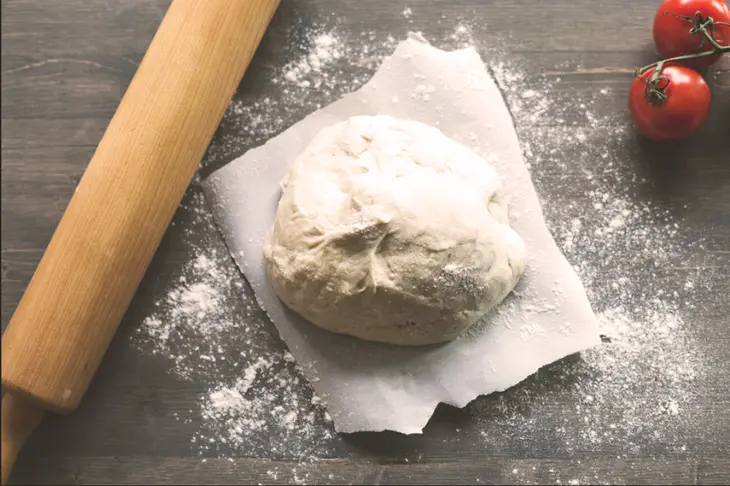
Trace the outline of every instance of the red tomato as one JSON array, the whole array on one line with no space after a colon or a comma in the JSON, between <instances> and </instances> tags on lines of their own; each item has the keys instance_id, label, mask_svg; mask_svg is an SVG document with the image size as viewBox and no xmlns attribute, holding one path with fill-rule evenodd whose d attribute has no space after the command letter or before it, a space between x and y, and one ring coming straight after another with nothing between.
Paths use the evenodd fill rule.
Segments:
<instances>
[{"instance_id":1,"label":"red tomato","mask_svg":"<svg viewBox=\"0 0 730 486\"><path fill-rule=\"evenodd\" d=\"M650 93L649 81L654 71L654 67L635 79L629 90L629 108L633 121L641 132L650 139L660 142L678 141L688 138L704 124L709 111L711 96L707 83L697 71L681 65L670 64L661 69L661 79L657 80L656 88L665 95L663 101Z\"/></svg>"},{"instance_id":2,"label":"red tomato","mask_svg":"<svg viewBox=\"0 0 730 486\"><path fill-rule=\"evenodd\" d=\"M686 19L675 17L677 15L693 19L696 12L700 12L705 20L710 16L716 22L730 23L730 9L724 0L665 0L658 9L655 18L653 28L653 37L658 53L665 58L677 57L683 55L703 52L712 50L712 47L700 33L690 34L690 30L694 27L694 23ZM730 45L730 26L715 25L713 34L713 38L721 45L725 46ZM699 69L709 66L718 60L723 54L685 61L683 63Z\"/></svg>"}]
</instances>

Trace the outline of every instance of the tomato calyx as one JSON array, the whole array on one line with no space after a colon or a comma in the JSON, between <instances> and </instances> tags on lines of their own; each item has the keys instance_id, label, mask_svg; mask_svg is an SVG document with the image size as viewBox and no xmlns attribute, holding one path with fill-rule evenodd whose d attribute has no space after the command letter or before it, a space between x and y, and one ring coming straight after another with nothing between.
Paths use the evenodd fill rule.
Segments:
<instances>
[{"instance_id":1,"label":"tomato calyx","mask_svg":"<svg viewBox=\"0 0 730 486\"><path fill-rule=\"evenodd\" d=\"M644 95L648 102L654 105L661 105L667 100L667 93L666 91L671 81L669 77L661 74L662 69L664 66L664 62L659 62L651 76L643 76L644 73L638 70L635 77L645 83L644 91Z\"/></svg>"},{"instance_id":2,"label":"tomato calyx","mask_svg":"<svg viewBox=\"0 0 730 486\"><path fill-rule=\"evenodd\" d=\"M689 31L689 35L701 35L700 46L703 46L705 41L710 45L711 49L703 52L678 56L653 63L643 67L638 70L639 75L643 74L655 67L655 75L660 72L665 63L670 62L678 62L721 54L730 52L730 45L724 46L718 43L714 36L714 30L716 26L725 26L730 27L730 23L716 21L710 16L705 17L699 10L692 17L681 15L671 12L662 12L664 13L687 21L691 23L692 27Z\"/></svg>"},{"instance_id":3,"label":"tomato calyx","mask_svg":"<svg viewBox=\"0 0 730 486\"><path fill-rule=\"evenodd\" d=\"M698 47L703 47L706 40L711 45L713 49L718 49L722 50L724 48L714 39L714 27L718 25L730 27L730 23L716 21L710 16L705 17L700 10L695 12L694 16L687 16L665 11L663 14L668 15L691 22L692 27L689 31L690 36L700 34L701 36Z\"/></svg>"}]
</instances>

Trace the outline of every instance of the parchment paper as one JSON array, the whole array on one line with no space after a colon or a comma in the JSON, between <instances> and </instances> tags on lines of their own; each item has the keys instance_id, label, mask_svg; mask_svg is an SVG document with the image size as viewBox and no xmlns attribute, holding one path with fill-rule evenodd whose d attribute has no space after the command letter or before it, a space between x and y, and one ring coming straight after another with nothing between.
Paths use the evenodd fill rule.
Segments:
<instances>
[{"instance_id":1,"label":"parchment paper","mask_svg":"<svg viewBox=\"0 0 730 486\"><path fill-rule=\"evenodd\" d=\"M580 280L555 244L546 227L539 202L524 161L510 114L495 84L474 48L446 52L431 46L418 35L410 35L383 64L371 80L359 90L305 118L271 140L221 168L204 181L205 194L233 258L250 283L258 301L325 403L338 432L393 430L407 434L420 433L440 401L461 408L478 396L512 387L546 364L600 343L597 323ZM272 223L280 194L279 184L286 170L320 129L353 116L380 114L412 119L441 128L442 132L478 152L497 167L509 194L511 224L524 239L530 255L526 272L512 295L461 338L444 345L413 348L371 343L321 330L282 306L265 276L261 246Z\"/></svg>"}]
</instances>

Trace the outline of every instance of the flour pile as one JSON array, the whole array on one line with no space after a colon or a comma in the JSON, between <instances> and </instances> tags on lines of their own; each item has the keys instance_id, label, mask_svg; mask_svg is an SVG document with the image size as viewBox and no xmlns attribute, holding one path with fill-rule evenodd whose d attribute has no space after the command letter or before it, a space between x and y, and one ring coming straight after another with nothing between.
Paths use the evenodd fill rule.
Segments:
<instances>
[{"instance_id":1,"label":"flour pile","mask_svg":"<svg viewBox=\"0 0 730 486\"><path fill-rule=\"evenodd\" d=\"M582 280L603 327L605 345L582 354L580 358L553 364L509 391L476 400L469 408L482 430L483 440L499 447L505 442L520 444L533 436L568 456L581 451L612 450L621 458L641 453L643 446L660 443L683 451L683 435L692 429L697 401L697 383L706 367L687 319L696 294L708 283L708 275L699 269L690 279L677 282L667 270L689 260L700 243L688 241L679 224L638 194L644 182L617 154L630 140L626 121L615 116L611 86L601 86L593 93L575 93L560 75L538 76L516 58L506 62L506 54L478 47L508 101L551 232ZM198 452L236 456L270 450L276 455L312 460L326 453L336 440L321 404L274 336L216 233L196 185L181 212L195 213L190 232L210 234L210 239L193 248L178 283L159 299L158 309L144 321L139 333L139 346L170 358L172 373L206 385L199 412L203 426L192 442ZM309 113L362 85L396 44L395 38L315 28L294 43L295 57L273 73L277 96L262 96L232 102L219 135L210 147L203 169L230 160L271 137ZM462 23L435 45L456 46L472 43L471 27ZM558 429L547 429L545 416L559 417L565 425ZM580 193L574 188L577 177L583 181ZM249 295L241 314L241 295ZM568 117L584 122L567 126ZM593 188L587 193L583 190L587 181Z\"/></svg>"},{"instance_id":2,"label":"flour pile","mask_svg":"<svg viewBox=\"0 0 730 486\"><path fill-rule=\"evenodd\" d=\"M202 426L190 442L198 454L231 457L244 455L282 457L308 461L328 452L328 442L334 435L329 417L288 352L284 351L265 324L265 318L252 301L244 297L250 290L230 258L224 245L218 238L213 221L196 181L175 218L186 221L185 234L194 233L203 240L191 246L187 260L182 266L180 274L169 289L164 291L155 304L155 311L144 320L136 336L138 346L170 360L170 372L181 379L203 384L207 389L201 397L199 410L190 410L188 416L179 416L180 420L189 421L198 416L202 418Z\"/></svg>"}]
</instances>

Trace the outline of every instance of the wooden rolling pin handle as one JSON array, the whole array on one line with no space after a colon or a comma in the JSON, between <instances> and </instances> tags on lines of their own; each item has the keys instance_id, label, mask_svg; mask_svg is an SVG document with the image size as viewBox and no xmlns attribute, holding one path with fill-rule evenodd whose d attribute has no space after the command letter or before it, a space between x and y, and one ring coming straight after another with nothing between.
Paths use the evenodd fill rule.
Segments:
<instances>
[{"instance_id":1,"label":"wooden rolling pin handle","mask_svg":"<svg viewBox=\"0 0 730 486\"><path fill-rule=\"evenodd\" d=\"M43 410L28 403L12 394L6 394L2 400L2 420L1 424L2 448L2 485L7 484L9 476L22 445L40 423L45 413Z\"/></svg>"}]
</instances>

